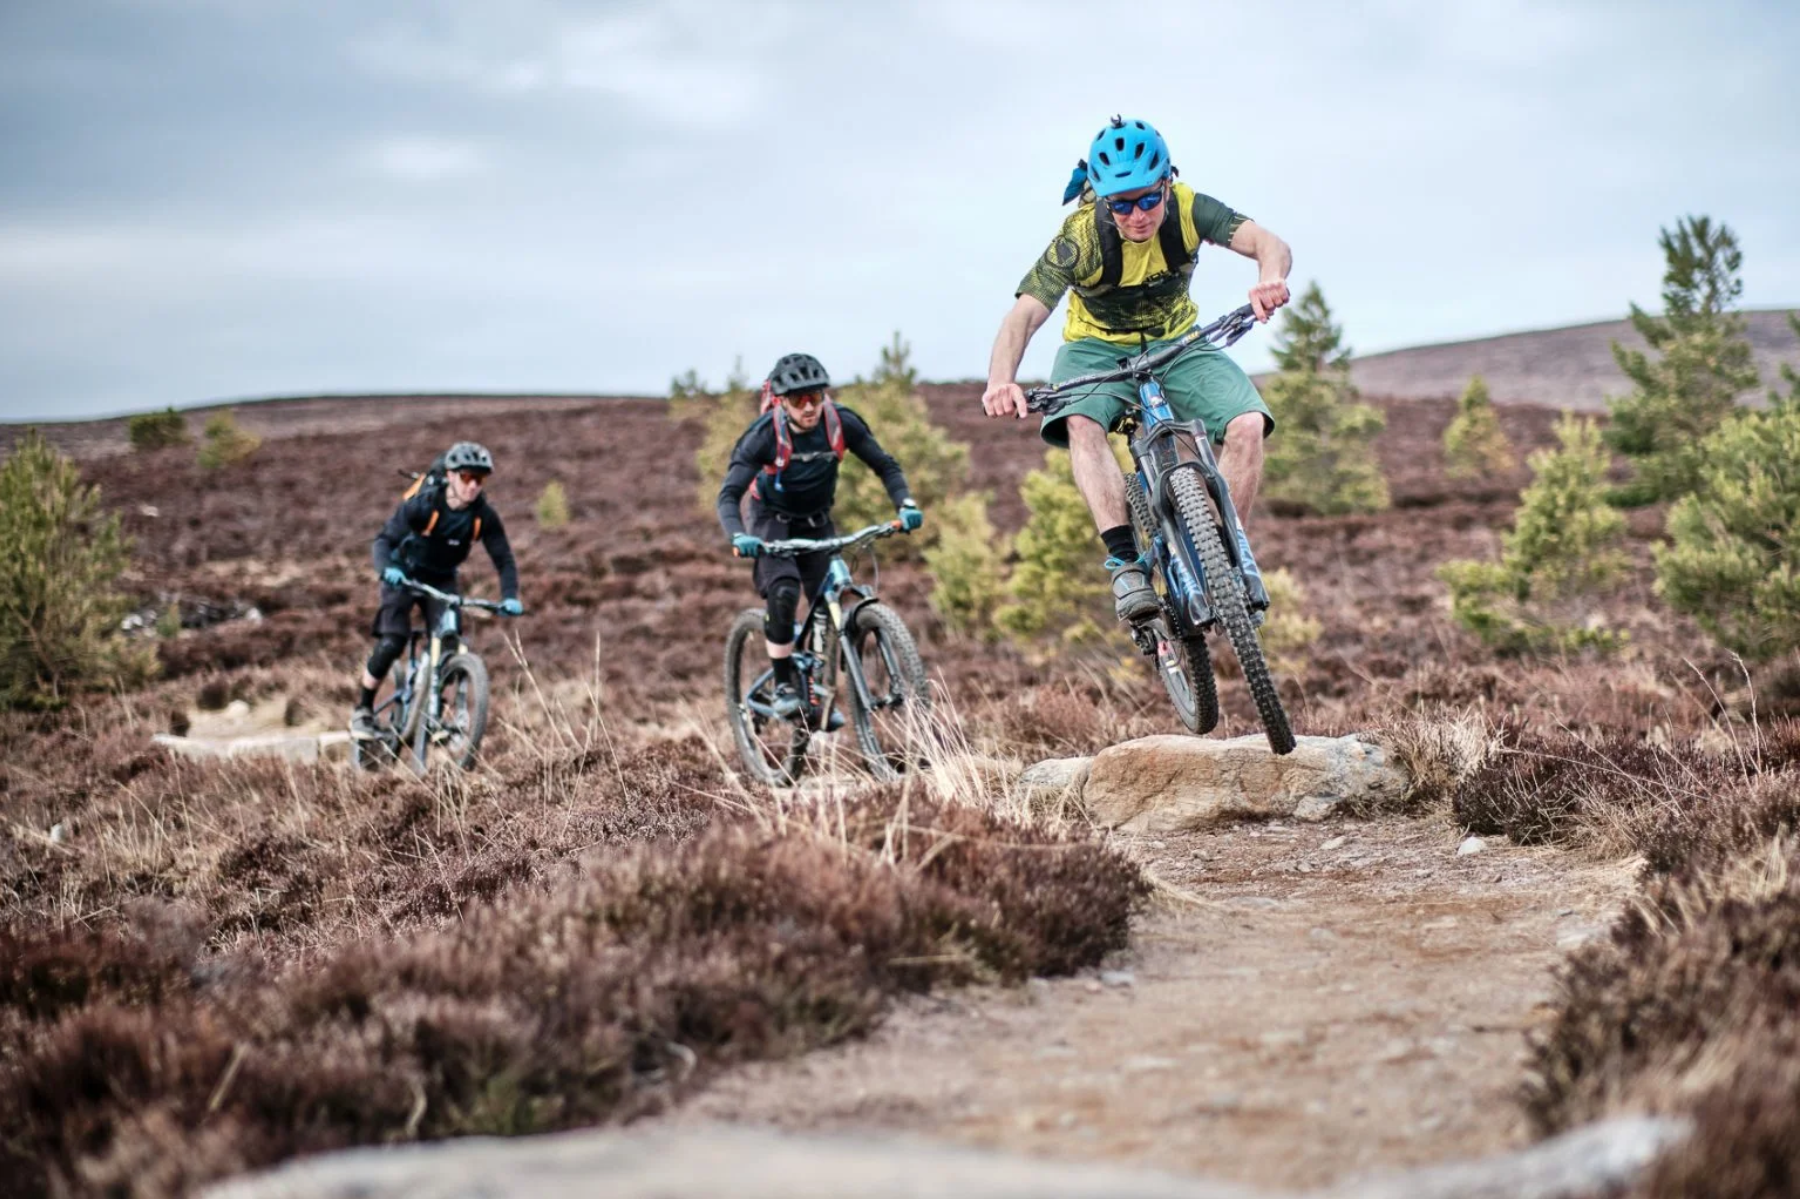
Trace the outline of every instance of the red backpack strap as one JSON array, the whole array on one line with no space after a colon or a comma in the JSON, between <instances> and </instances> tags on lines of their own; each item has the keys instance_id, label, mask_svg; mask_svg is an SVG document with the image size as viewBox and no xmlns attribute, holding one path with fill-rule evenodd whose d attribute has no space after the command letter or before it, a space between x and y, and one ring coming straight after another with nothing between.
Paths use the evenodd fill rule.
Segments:
<instances>
[{"instance_id":1,"label":"red backpack strap","mask_svg":"<svg viewBox=\"0 0 1800 1199\"><path fill-rule=\"evenodd\" d=\"M846 454L846 444L841 417L834 403L827 399L823 405L823 417L830 446L837 460L841 462Z\"/></svg>"}]
</instances>

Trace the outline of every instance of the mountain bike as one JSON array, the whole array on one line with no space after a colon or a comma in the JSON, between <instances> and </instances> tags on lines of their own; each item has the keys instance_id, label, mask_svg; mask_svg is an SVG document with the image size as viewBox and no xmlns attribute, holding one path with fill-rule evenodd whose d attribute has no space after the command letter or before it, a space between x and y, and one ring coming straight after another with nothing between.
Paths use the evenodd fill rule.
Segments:
<instances>
[{"instance_id":1,"label":"mountain bike","mask_svg":"<svg viewBox=\"0 0 1800 1199\"><path fill-rule=\"evenodd\" d=\"M1161 603L1158 615L1131 628L1134 641L1157 665L1158 672L1183 724L1196 734L1212 731L1219 718L1217 688L1205 634L1220 627L1240 664L1273 752L1291 753L1296 743L1255 630L1269 605L1268 594L1202 421L1178 422L1169 407L1158 375L1176 359L1202 342L1223 350L1255 326L1253 310L1247 305L1156 350L1122 358L1117 369L1088 374L1025 392L1029 411L1051 414L1101 384L1129 380L1137 385L1137 411L1127 416L1119 430L1127 436L1134 467L1125 480L1134 537Z\"/></svg>"},{"instance_id":2,"label":"mountain bike","mask_svg":"<svg viewBox=\"0 0 1800 1199\"><path fill-rule=\"evenodd\" d=\"M728 633L724 657L724 681L727 713L741 758L751 775L768 785L792 785L804 769L813 737L841 726L840 701L847 710L865 770L879 781L899 778L917 762L912 751L930 708L929 685L916 643L900 617L877 599L875 587L856 582L844 557L904 529L898 520L829 539L764 542L761 553L782 558L820 552L831 554L824 577L796 629L793 658L804 686L800 710L791 717L778 716L771 706L776 679L765 649L764 610L752 607L739 614Z\"/></svg>"},{"instance_id":3,"label":"mountain bike","mask_svg":"<svg viewBox=\"0 0 1800 1199\"><path fill-rule=\"evenodd\" d=\"M461 612L465 607L503 614L500 604L446 592L406 577L398 585L443 605L436 623L429 631L414 627L410 633L405 665L390 696L375 708L376 739L352 741L352 761L359 769L376 770L407 757L416 773L425 774L430 751L436 747L464 770L474 766L488 718L489 682L485 663L461 639Z\"/></svg>"}]
</instances>

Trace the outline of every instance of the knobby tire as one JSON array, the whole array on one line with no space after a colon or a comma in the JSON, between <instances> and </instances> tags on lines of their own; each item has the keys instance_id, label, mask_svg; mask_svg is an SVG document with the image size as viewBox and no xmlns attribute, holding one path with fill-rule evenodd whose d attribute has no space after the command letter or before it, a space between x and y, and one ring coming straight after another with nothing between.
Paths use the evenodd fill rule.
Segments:
<instances>
[{"instance_id":1,"label":"knobby tire","mask_svg":"<svg viewBox=\"0 0 1800 1199\"><path fill-rule=\"evenodd\" d=\"M460 720L460 716L453 708L459 682L466 690L468 718L466 727L457 728L460 746L446 741L446 747L454 752L456 765L463 769L473 768L488 718L489 682L485 665L477 655L465 651L453 655L443 662L438 673L437 692L440 698L448 694L451 702L439 704L438 728L442 729L447 721ZM414 698L420 712L413 738L413 768L421 775L426 774L434 729L424 713L430 700L427 693L417 693Z\"/></svg>"},{"instance_id":2,"label":"knobby tire","mask_svg":"<svg viewBox=\"0 0 1800 1199\"><path fill-rule=\"evenodd\" d=\"M900 676L887 679L888 687L898 690L901 700L900 745L884 747L876 723L876 712L865 710L849 677L843 679L859 749L868 773L877 780L890 781L903 777L905 765L912 759L907 743L922 741L930 708L929 684L918 646L899 615L878 602L869 602L856 610L846 650L863 660L866 682L868 668L864 648L873 640L878 661L883 642L891 653Z\"/></svg>"},{"instance_id":3,"label":"knobby tire","mask_svg":"<svg viewBox=\"0 0 1800 1199\"><path fill-rule=\"evenodd\" d=\"M1182 469L1168 479L1178 515L1200 555L1213 613L1223 628L1242 669L1273 752L1285 755L1295 749L1295 739L1252 622L1240 577L1227 554L1207 496L1194 469Z\"/></svg>"},{"instance_id":4,"label":"knobby tire","mask_svg":"<svg viewBox=\"0 0 1800 1199\"><path fill-rule=\"evenodd\" d=\"M768 752L755 724L759 718L745 706L743 688L764 671L766 661L763 610L754 608L741 611L731 627L724 652L723 679L727 715L743 765L757 781L772 786L789 786L797 779L805 759L810 734L803 721L766 721L761 728L775 730L769 741L777 747L773 753ZM784 725L791 731L784 738L778 726Z\"/></svg>"},{"instance_id":5,"label":"knobby tire","mask_svg":"<svg viewBox=\"0 0 1800 1199\"><path fill-rule=\"evenodd\" d=\"M1204 632L1188 629L1185 636L1176 637L1177 629L1187 629L1185 616L1174 611L1176 602L1167 577L1157 568L1152 582L1158 584L1163 602L1162 631L1178 641L1183 677L1188 694L1181 696L1164 668L1160 655L1154 661L1154 666L1184 727L1197 734L1209 733L1218 725L1219 713L1217 685ZM1154 518L1140 479L1135 472L1125 475L1127 496L1140 554L1149 562L1152 542L1159 523Z\"/></svg>"}]
</instances>

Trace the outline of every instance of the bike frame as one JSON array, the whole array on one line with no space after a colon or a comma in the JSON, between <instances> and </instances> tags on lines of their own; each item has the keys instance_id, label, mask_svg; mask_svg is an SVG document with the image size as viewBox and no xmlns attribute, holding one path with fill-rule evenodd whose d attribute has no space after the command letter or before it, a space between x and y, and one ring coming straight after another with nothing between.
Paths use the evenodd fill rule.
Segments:
<instances>
[{"instance_id":1,"label":"bike frame","mask_svg":"<svg viewBox=\"0 0 1800 1199\"><path fill-rule=\"evenodd\" d=\"M897 521L868 527L848 536L814 541L800 539L765 543L764 553L774 556L797 556L803 553L827 551L832 553L825 574L810 603L806 618L796 622L794 660L808 679L818 658L804 647L810 639L807 635L816 620L829 619L838 634L838 651L858 701L867 712L878 706L870 694L859 656L849 651L848 628L858 608L876 599L875 588L855 582L843 555L875 540L904 530ZM758 675L744 691L744 702L751 711L768 720L780 720L769 705L753 698L773 677L773 666ZM828 711L835 691L818 696L818 711ZM842 601L846 592L856 592L855 601L846 606Z\"/></svg>"},{"instance_id":2,"label":"bike frame","mask_svg":"<svg viewBox=\"0 0 1800 1199\"><path fill-rule=\"evenodd\" d=\"M499 605L442 591L409 578L401 584L416 593L441 602L443 609L433 627L429 631L413 628L409 634L405 676L397 680L394 692L374 710L378 713L398 704L394 725L403 728L407 725L412 705L416 699L413 689L414 677L423 678L428 698L428 706L422 717L433 725L440 722L442 698L437 682L439 669L446 657L445 644L461 645L461 609L466 606L477 607L496 612L501 611ZM426 669L422 676L419 671L421 639L427 641L425 652Z\"/></svg>"},{"instance_id":3,"label":"bike frame","mask_svg":"<svg viewBox=\"0 0 1800 1199\"><path fill-rule=\"evenodd\" d=\"M1225 529L1225 550L1246 584L1251 608L1267 608L1270 601L1213 449L1203 421L1178 422L1170 408L1158 373L1202 340L1222 348L1235 342L1251 327L1252 311L1247 305L1161 349L1121 359L1119 369L1078 377L1032 393L1036 398L1054 398L1080 387L1130 379L1137 387L1137 412L1127 417L1120 430L1127 435L1134 467L1152 512L1160 524L1146 550L1168 582L1177 614L1192 632L1204 631L1215 619L1198 551L1176 520L1168 483L1180 470L1198 472Z\"/></svg>"}]
</instances>

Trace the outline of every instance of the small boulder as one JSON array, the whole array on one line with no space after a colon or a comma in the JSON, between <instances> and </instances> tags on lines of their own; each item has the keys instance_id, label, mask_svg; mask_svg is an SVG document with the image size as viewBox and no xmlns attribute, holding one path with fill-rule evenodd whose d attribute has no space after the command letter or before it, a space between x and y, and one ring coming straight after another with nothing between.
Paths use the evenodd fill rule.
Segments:
<instances>
[{"instance_id":1,"label":"small boulder","mask_svg":"<svg viewBox=\"0 0 1800 1199\"><path fill-rule=\"evenodd\" d=\"M1346 805L1375 806L1398 799L1407 784L1403 772L1389 761L1381 746L1355 738L1300 737L1293 753L1275 756L1262 735L1220 740L1163 734L1110 746L1092 759L1082 791L1083 802L1098 823L1139 833L1160 834L1194 830L1236 819L1292 818L1319 822Z\"/></svg>"}]
</instances>

